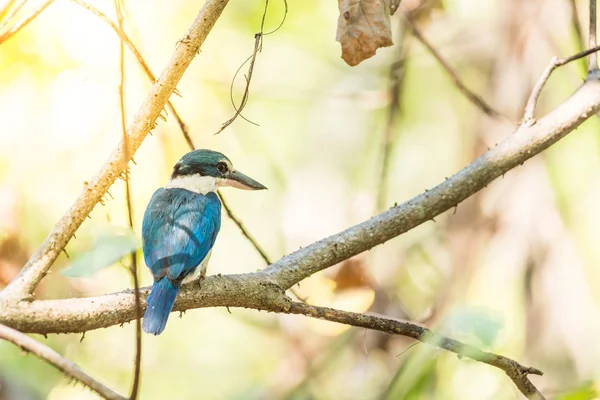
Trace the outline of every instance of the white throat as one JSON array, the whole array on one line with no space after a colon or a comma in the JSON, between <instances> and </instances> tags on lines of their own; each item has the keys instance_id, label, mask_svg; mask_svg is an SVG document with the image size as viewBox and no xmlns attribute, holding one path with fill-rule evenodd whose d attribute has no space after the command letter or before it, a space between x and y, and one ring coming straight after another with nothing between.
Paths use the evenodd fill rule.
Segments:
<instances>
[{"instance_id":1,"label":"white throat","mask_svg":"<svg viewBox=\"0 0 600 400\"><path fill-rule=\"evenodd\" d=\"M166 189L175 188L182 188L197 193L205 195L210 192L215 192L219 185L221 178L217 178L210 176L202 176L198 173L193 175L180 176L169 180L169 181L165 187Z\"/></svg>"}]
</instances>

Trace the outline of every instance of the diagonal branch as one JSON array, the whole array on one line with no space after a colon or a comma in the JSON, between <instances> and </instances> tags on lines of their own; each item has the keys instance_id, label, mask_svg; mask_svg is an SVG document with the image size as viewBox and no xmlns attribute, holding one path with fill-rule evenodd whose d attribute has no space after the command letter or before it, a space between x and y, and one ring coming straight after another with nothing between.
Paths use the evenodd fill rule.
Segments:
<instances>
[{"instance_id":1,"label":"diagonal branch","mask_svg":"<svg viewBox=\"0 0 600 400\"><path fill-rule=\"evenodd\" d=\"M576 51L580 51L585 48L583 34L581 24L579 18L577 7L577 3L576 5L577 0L569 0L569 4L571 9L571 14L572 26L575 32Z\"/></svg>"},{"instance_id":2,"label":"diagonal branch","mask_svg":"<svg viewBox=\"0 0 600 400\"><path fill-rule=\"evenodd\" d=\"M526 367L509 358L480 350L474 347L436 333L426 328L414 324L381 317L344 311L323 307L318 307L302 303L292 302L288 313L305 315L310 317L379 331L397 335L406 336L455 353L462 356L502 369L528 399L544 400L544 396L538 391L528 378L528 374L543 375L541 371L534 368Z\"/></svg>"},{"instance_id":3,"label":"diagonal branch","mask_svg":"<svg viewBox=\"0 0 600 400\"><path fill-rule=\"evenodd\" d=\"M8 23L20 10L25 4L28 0L20 0L19 3L15 4L15 1L9 1L7 5L0 11L0 17L2 17L2 20L0 20L0 29L3 29Z\"/></svg>"},{"instance_id":4,"label":"diagonal branch","mask_svg":"<svg viewBox=\"0 0 600 400\"><path fill-rule=\"evenodd\" d=\"M403 13L402 15L415 36L432 55L451 78L458 89L463 95L483 112L490 117L499 118L512 122L509 118L493 108L482 98L467 87L462 80L450 65L424 36L420 30L408 15Z\"/></svg>"},{"instance_id":5,"label":"diagonal branch","mask_svg":"<svg viewBox=\"0 0 600 400\"><path fill-rule=\"evenodd\" d=\"M111 400L125 400L127 399L93 378L80 369L76 364L68 360L50 348L18 331L0 324L0 339L8 341L14 344L24 350L49 363L68 376L73 378L80 382L104 398Z\"/></svg>"},{"instance_id":6,"label":"diagonal branch","mask_svg":"<svg viewBox=\"0 0 600 400\"><path fill-rule=\"evenodd\" d=\"M0 35L0 44L4 43L8 39L13 36L32 21L40 14L49 6L55 1L53 0L47 0L37 8L21 21L15 24L10 28ZM24 4L20 4L21 6ZM6 21L8 21L8 17Z\"/></svg>"},{"instance_id":7,"label":"diagonal branch","mask_svg":"<svg viewBox=\"0 0 600 400\"><path fill-rule=\"evenodd\" d=\"M112 184L123 172L125 166L122 161L124 151L122 141L90 183L84 183L84 188L79 197L57 224L18 275L1 293L2 301L11 298L16 299L30 297L40 281L47 273L50 267L84 220ZM162 73L152 88L127 131L131 158L149 132L154 128L157 119L182 76L194 57L199 51L202 44L229 0L207 0Z\"/></svg>"},{"instance_id":8,"label":"diagonal branch","mask_svg":"<svg viewBox=\"0 0 600 400\"><path fill-rule=\"evenodd\" d=\"M84 0L70 0L74 3L89 11L98 17L110 27L128 47L135 57L138 63L142 68L152 84L156 83L156 78L152 71L138 49L121 27L116 24L105 14L91 4ZM171 101L167 101L167 105L171 111L186 140L191 144L191 140L188 129Z\"/></svg>"}]
</instances>

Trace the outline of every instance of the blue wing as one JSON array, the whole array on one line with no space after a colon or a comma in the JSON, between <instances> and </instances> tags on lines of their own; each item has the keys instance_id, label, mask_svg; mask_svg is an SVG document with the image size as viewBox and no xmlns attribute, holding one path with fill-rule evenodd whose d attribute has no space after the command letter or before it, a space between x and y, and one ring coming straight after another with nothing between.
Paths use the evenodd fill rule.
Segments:
<instances>
[{"instance_id":1,"label":"blue wing","mask_svg":"<svg viewBox=\"0 0 600 400\"><path fill-rule=\"evenodd\" d=\"M142 230L144 259L157 281L165 276L172 282L177 285L203 261L214 244L220 228L221 214L221 204L216 194L211 192L206 195L199 194L183 189L174 188L170 189L158 189L152 197L144 215Z\"/></svg>"}]
</instances>

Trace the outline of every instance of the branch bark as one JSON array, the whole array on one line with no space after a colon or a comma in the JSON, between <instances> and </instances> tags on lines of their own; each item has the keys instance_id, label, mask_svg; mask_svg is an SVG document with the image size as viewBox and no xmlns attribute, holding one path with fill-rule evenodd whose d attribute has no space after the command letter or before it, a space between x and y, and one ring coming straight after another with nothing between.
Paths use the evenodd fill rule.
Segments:
<instances>
[{"instance_id":1,"label":"branch bark","mask_svg":"<svg viewBox=\"0 0 600 400\"><path fill-rule=\"evenodd\" d=\"M31 297L38 284L84 220L108 189L123 172L125 167L123 142L122 141L90 183L84 183L84 187L79 197L57 224L18 275L1 293L0 301L12 300ZM195 56L229 0L207 0L190 28L176 49L166 67L152 88L127 131L129 146L128 158L132 157L146 136L155 125L156 121L183 74Z\"/></svg>"},{"instance_id":2,"label":"branch bark","mask_svg":"<svg viewBox=\"0 0 600 400\"><path fill-rule=\"evenodd\" d=\"M127 398L120 395L88 375L74 363L66 359L50 348L18 331L0 324L0 339L8 341L52 365L62 372L80 382L104 398L110 400L126 400Z\"/></svg>"}]
</instances>

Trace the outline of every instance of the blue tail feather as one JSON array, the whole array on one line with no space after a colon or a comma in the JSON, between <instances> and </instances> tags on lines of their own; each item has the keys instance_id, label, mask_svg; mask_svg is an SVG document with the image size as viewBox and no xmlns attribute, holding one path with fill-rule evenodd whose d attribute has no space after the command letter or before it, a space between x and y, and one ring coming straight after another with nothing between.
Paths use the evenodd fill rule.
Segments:
<instances>
[{"instance_id":1,"label":"blue tail feather","mask_svg":"<svg viewBox=\"0 0 600 400\"><path fill-rule=\"evenodd\" d=\"M177 295L180 289L179 285L175 285L166 277L164 277L153 284L151 291L146 300L147 306L144 316L142 326L144 331L151 334L158 335L164 330L170 313L173 307Z\"/></svg>"}]
</instances>

